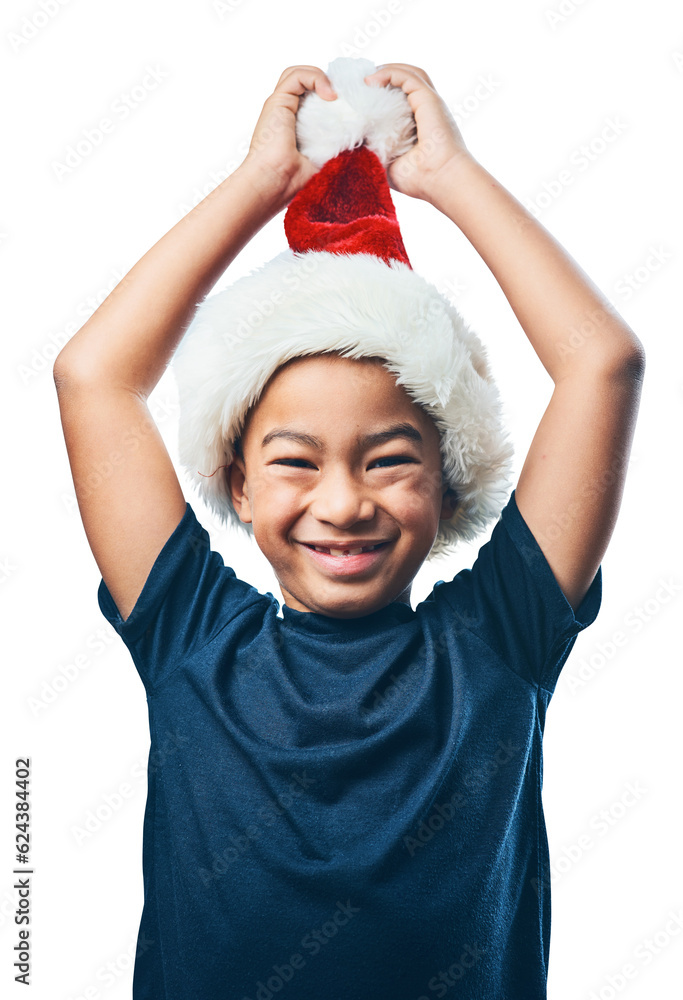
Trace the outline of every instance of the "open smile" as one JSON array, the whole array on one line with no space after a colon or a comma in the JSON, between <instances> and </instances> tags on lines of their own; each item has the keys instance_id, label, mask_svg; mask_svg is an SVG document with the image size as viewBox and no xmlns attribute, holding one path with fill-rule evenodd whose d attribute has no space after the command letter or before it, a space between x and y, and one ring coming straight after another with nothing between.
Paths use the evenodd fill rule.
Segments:
<instances>
[{"instance_id":1,"label":"open smile","mask_svg":"<svg viewBox=\"0 0 683 1000\"><path fill-rule=\"evenodd\" d=\"M359 547L344 549L326 549L303 543L299 543L309 554L311 559L321 568L336 575L354 575L370 568L379 562L392 543L388 542L383 542L371 547Z\"/></svg>"}]
</instances>

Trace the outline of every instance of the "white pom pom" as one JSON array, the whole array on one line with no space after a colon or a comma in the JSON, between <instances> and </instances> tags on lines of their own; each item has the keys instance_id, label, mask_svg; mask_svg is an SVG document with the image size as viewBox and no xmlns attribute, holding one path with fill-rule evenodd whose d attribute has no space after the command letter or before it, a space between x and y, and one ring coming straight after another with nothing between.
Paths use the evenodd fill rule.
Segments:
<instances>
[{"instance_id":1,"label":"white pom pom","mask_svg":"<svg viewBox=\"0 0 683 1000\"><path fill-rule=\"evenodd\" d=\"M416 124L407 97L400 88L370 86L364 82L364 77L374 72L377 67L369 60L361 58L339 57L330 63L327 74L338 96L336 100L326 102L314 92L307 92L300 101L296 124L297 146L318 168L344 150L354 148L364 143L376 154L385 167L394 159L408 151L416 140Z\"/></svg>"}]
</instances>

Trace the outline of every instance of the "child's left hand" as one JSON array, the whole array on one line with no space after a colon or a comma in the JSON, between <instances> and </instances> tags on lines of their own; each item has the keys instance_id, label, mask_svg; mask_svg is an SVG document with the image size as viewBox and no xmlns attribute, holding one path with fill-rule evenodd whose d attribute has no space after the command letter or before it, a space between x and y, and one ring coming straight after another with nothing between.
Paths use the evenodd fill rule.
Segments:
<instances>
[{"instance_id":1,"label":"child's left hand","mask_svg":"<svg viewBox=\"0 0 683 1000\"><path fill-rule=\"evenodd\" d=\"M410 150L390 163L387 171L390 187L404 194L430 201L442 168L455 165L462 157L472 159L450 111L435 89L429 77L424 70L407 64L394 63L384 65L372 74L365 77L365 82L377 86L391 85L402 89L407 96L417 124L418 141Z\"/></svg>"}]
</instances>

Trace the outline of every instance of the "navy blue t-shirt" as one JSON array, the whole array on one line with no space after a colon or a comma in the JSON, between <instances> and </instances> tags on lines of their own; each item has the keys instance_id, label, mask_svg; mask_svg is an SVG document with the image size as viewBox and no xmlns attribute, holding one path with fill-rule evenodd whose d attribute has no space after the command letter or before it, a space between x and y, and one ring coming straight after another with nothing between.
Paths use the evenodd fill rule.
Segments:
<instances>
[{"instance_id":1,"label":"navy blue t-shirt","mask_svg":"<svg viewBox=\"0 0 683 1000\"><path fill-rule=\"evenodd\" d=\"M147 692L151 738L143 844L144 901L134 975L134 1000L427 1000L540 1000L545 999L550 930L550 868L542 804L542 737L548 703L577 634L595 620L602 599L601 567L575 616L517 506L513 493L472 567L437 585L415 610L397 601L366 617L344 620L290 609L238 578L212 547L190 504L156 560L132 613L124 623L103 580L98 589L99 608L127 645Z\"/></svg>"}]
</instances>

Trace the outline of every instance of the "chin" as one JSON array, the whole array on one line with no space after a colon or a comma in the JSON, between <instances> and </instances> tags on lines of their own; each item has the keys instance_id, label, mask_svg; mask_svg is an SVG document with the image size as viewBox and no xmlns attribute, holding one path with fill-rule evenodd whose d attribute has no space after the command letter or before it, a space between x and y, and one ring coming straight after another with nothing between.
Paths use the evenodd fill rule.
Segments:
<instances>
[{"instance_id":1,"label":"chin","mask_svg":"<svg viewBox=\"0 0 683 1000\"><path fill-rule=\"evenodd\" d=\"M283 596L287 594L301 606L299 610L304 610L336 618L354 618L366 616L382 609L394 601L403 601L409 605L409 588L405 588L398 596L392 596L388 593L380 594L359 594L355 596L343 592L336 596L329 595L325 596L318 595L316 600L310 599L308 595L295 593L281 585Z\"/></svg>"},{"instance_id":2,"label":"chin","mask_svg":"<svg viewBox=\"0 0 683 1000\"><path fill-rule=\"evenodd\" d=\"M360 602L355 606L346 605L342 607L332 607L317 612L335 618L346 619L363 617L371 614L391 603L388 599L381 602L369 604Z\"/></svg>"},{"instance_id":3,"label":"chin","mask_svg":"<svg viewBox=\"0 0 683 1000\"><path fill-rule=\"evenodd\" d=\"M356 607L347 606L332 607L310 608L308 610L328 617L340 619L351 619L365 617L379 610L392 602L386 601L377 606L371 605L360 605Z\"/></svg>"}]
</instances>

